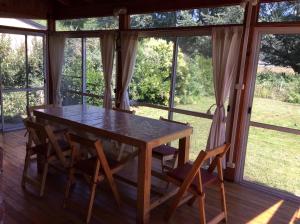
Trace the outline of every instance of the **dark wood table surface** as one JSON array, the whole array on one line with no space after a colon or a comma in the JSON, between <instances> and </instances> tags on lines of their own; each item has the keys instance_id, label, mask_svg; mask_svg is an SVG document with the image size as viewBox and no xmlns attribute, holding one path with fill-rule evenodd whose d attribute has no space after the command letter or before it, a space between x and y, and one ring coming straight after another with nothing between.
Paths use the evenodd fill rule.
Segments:
<instances>
[{"instance_id":1,"label":"dark wood table surface","mask_svg":"<svg viewBox=\"0 0 300 224\"><path fill-rule=\"evenodd\" d=\"M106 137L124 143L135 146L139 148L138 159L138 185L137 214L137 223L148 223L151 208L150 199L152 148L171 141L179 139L179 166L183 165L189 158L189 149L190 137L192 133L192 128L184 125L158 120L121 112L106 109L94 106L86 105L75 105L35 110L34 114L38 119L42 119L69 126L74 129L91 133L95 135Z\"/></svg>"}]
</instances>

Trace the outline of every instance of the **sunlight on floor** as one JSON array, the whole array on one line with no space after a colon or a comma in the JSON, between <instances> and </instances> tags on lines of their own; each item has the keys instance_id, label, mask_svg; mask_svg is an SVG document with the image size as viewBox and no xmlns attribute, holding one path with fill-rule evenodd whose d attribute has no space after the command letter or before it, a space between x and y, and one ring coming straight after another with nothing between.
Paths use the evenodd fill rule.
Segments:
<instances>
[{"instance_id":1,"label":"sunlight on floor","mask_svg":"<svg viewBox=\"0 0 300 224\"><path fill-rule=\"evenodd\" d=\"M276 213L278 210L282 205L284 201L282 199L275 204L263 212L258 215L249 222L247 223L270 223L270 222L272 218Z\"/></svg>"}]
</instances>

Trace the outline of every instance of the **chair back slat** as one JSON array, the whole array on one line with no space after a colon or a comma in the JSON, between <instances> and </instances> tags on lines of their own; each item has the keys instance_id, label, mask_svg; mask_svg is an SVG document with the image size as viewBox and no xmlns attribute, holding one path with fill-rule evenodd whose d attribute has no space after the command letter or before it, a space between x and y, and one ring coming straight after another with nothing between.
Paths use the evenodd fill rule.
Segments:
<instances>
[{"instance_id":1,"label":"chair back slat","mask_svg":"<svg viewBox=\"0 0 300 224\"><path fill-rule=\"evenodd\" d=\"M61 147L58 143L58 140L55 134L53 128L49 125L45 125L44 128L46 132L47 136L52 147L55 152L56 155L60 162L61 162L66 168L68 164L67 163L65 156L63 155L63 151Z\"/></svg>"},{"instance_id":2,"label":"chair back slat","mask_svg":"<svg viewBox=\"0 0 300 224\"><path fill-rule=\"evenodd\" d=\"M114 107L113 106L112 110L120 112L122 112L130 114L134 114L137 112L135 110L131 110L133 111L129 110L122 109Z\"/></svg>"},{"instance_id":3,"label":"chair back slat","mask_svg":"<svg viewBox=\"0 0 300 224\"><path fill-rule=\"evenodd\" d=\"M80 145L82 145L86 147L93 148L95 147L96 140L94 140L88 139L72 133L68 132L67 135L69 137L67 137L71 144L72 142L72 144L76 143Z\"/></svg>"},{"instance_id":4,"label":"chair back slat","mask_svg":"<svg viewBox=\"0 0 300 224\"><path fill-rule=\"evenodd\" d=\"M46 144L47 134L43 125L39 124L28 119L24 119L24 121L23 121L26 128L29 133L29 137L30 137L28 141L29 145L31 145L31 142L32 140L35 145Z\"/></svg>"},{"instance_id":5,"label":"chair back slat","mask_svg":"<svg viewBox=\"0 0 300 224\"><path fill-rule=\"evenodd\" d=\"M34 116L33 115L34 110L39 109L44 109L54 107L54 105L52 104L43 104L45 105L31 106L27 106L26 109L27 113L27 117L31 119L31 121Z\"/></svg>"}]
</instances>

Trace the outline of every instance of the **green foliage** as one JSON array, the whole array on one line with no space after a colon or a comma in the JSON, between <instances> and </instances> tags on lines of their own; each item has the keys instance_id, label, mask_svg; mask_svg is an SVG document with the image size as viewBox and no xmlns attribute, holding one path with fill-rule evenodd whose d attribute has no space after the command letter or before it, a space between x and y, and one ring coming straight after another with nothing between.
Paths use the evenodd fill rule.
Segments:
<instances>
[{"instance_id":1,"label":"green foliage","mask_svg":"<svg viewBox=\"0 0 300 224\"><path fill-rule=\"evenodd\" d=\"M285 102L296 103L300 103L300 75L296 74L276 73L272 72L257 73L255 96L259 97L279 100Z\"/></svg>"},{"instance_id":2,"label":"green foliage","mask_svg":"<svg viewBox=\"0 0 300 224\"><path fill-rule=\"evenodd\" d=\"M170 87L170 79L172 63L173 49L173 43L160 39L150 38L148 39L141 39L138 47L136 61L135 71L130 87L130 93L131 99L144 102L166 105L168 104Z\"/></svg>"}]
</instances>

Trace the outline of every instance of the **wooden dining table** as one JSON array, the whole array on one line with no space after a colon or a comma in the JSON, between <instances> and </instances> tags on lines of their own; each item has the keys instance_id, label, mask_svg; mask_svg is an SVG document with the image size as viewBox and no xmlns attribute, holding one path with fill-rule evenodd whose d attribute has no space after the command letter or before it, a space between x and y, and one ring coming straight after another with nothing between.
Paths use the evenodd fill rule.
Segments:
<instances>
[{"instance_id":1,"label":"wooden dining table","mask_svg":"<svg viewBox=\"0 0 300 224\"><path fill-rule=\"evenodd\" d=\"M94 135L104 137L139 148L138 155L137 206L137 223L149 223L150 212L153 207L150 200L152 159L152 149L160 145L168 143L175 140L179 140L179 150L178 165L180 166L186 163L189 159L189 153L190 137L192 133L192 127L187 126L171 122L163 121L112 110L89 105L71 105L73 106L54 107L34 110L34 114L36 118L46 120L52 123L56 123L65 125L71 128L90 133Z\"/></svg>"}]
</instances>

